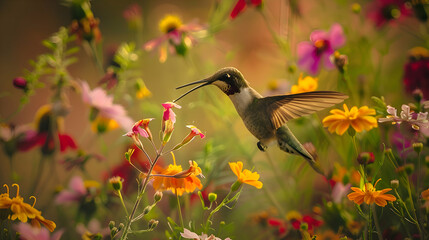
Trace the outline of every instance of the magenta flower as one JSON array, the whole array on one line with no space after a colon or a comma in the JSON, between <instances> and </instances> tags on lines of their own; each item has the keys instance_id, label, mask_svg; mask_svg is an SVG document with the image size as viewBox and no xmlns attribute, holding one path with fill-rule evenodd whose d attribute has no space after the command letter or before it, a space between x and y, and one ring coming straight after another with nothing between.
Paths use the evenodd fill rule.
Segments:
<instances>
[{"instance_id":1,"label":"magenta flower","mask_svg":"<svg viewBox=\"0 0 429 240\"><path fill-rule=\"evenodd\" d=\"M405 86L405 89L408 93L412 93L414 90L419 89L423 92L423 97L427 100L429 97L429 50L425 48L421 47L415 47L408 52L409 58L407 63L405 64L404 69L403 82Z\"/></svg>"},{"instance_id":2,"label":"magenta flower","mask_svg":"<svg viewBox=\"0 0 429 240\"><path fill-rule=\"evenodd\" d=\"M113 104L113 97L108 95L103 89L99 87L95 88L91 91L87 82L81 82L82 92L82 98L85 103L98 110L98 115L103 118L111 119L118 123L123 129L128 130L132 128L134 121L129 117L128 117L124 107L118 104Z\"/></svg>"},{"instance_id":3,"label":"magenta flower","mask_svg":"<svg viewBox=\"0 0 429 240\"><path fill-rule=\"evenodd\" d=\"M154 120L152 119L154 118L149 118L147 119L143 119L135 123L132 129L132 132L146 138L152 139L152 135L148 126L150 121Z\"/></svg>"},{"instance_id":4,"label":"magenta flower","mask_svg":"<svg viewBox=\"0 0 429 240\"><path fill-rule=\"evenodd\" d=\"M262 5L262 0L249 0L251 1L243 0L238 0L233 9L231 13L230 12L230 17L231 19L235 19L239 14L245 10L247 5L251 5L253 7L261 7Z\"/></svg>"},{"instance_id":5,"label":"magenta flower","mask_svg":"<svg viewBox=\"0 0 429 240\"><path fill-rule=\"evenodd\" d=\"M402 0L377 0L372 2L368 7L368 12L367 16L375 23L377 27L383 27L386 23L408 16L412 14L411 10L405 5L406 1Z\"/></svg>"},{"instance_id":6,"label":"magenta flower","mask_svg":"<svg viewBox=\"0 0 429 240\"><path fill-rule=\"evenodd\" d=\"M313 31L310 36L310 42L307 41L299 43L297 47L298 63L299 67L306 70L313 75L317 74L320 69L320 65L323 63L325 68L332 69L336 66L330 61L330 56L338 49L345 44L345 37L343 33L343 30L340 24L333 24L329 32L318 30Z\"/></svg>"},{"instance_id":7,"label":"magenta flower","mask_svg":"<svg viewBox=\"0 0 429 240\"><path fill-rule=\"evenodd\" d=\"M64 231L62 230L58 231L51 236L49 230L45 228L40 228L34 227L30 224L22 222L14 226L15 230L20 234L19 239L24 240L59 240L61 237Z\"/></svg>"},{"instance_id":8,"label":"magenta flower","mask_svg":"<svg viewBox=\"0 0 429 240\"><path fill-rule=\"evenodd\" d=\"M87 194L87 189L85 186L83 179L79 176L75 176L70 180L68 188L69 189L61 191L56 197L55 201L59 204L69 203L78 202Z\"/></svg>"},{"instance_id":9,"label":"magenta flower","mask_svg":"<svg viewBox=\"0 0 429 240\"><path fill-rule=\"evenodd\" d=\"M176 116L172 109L174 107L180 109L181 107L181 106L175 103L171 102L167 102L162 104L162 105L165 109L163 115L163 119L164 121L171 120L174 124L176 121Z\"/></svg>"}]
</instances>

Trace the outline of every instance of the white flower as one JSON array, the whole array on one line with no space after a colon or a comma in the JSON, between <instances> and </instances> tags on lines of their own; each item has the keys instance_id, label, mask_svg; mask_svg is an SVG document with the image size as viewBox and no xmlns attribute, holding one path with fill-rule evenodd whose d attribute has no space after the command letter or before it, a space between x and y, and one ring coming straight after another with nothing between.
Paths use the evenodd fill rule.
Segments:
<instances>
[{"instance_id":1,"label":"white flower","mask_svg":"<svg viewBox=\"0 0 429 240\"><path fill-rule=\"evenodd\" d=\"M397 109L388 105L387 108L387 112L390 114L385 118L379 118L378 121L381 122L392 122L392 124L401 124L402 122L406 122L410 123L413 129L416 130L420 130L421 127L425 128L429 128L429 122L427 118L428 112L424 113L420 112L416 114L410 110L410 106L403 104L401 108L402 110L400 114L400 118L397 114Z\"/></svg>"}]
</instances>

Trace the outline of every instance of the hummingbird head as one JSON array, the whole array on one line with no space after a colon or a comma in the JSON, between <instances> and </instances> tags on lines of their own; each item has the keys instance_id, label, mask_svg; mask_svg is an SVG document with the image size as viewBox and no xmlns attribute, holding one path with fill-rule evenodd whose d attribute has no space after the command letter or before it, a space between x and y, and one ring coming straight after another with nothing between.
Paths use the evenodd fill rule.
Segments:
<instances>
[{"instance_id":1,"label":"hummingbird head","mask_svg":"<svg viewBox=\"0 0 429 240\"><path fill-rule=\"evenodd\" d=\"M182 95L173 102L175 102L197 89L209 85L214 85L221 89L224 93L228 95L232 95L240 92L244 88L249 86L247 82L239 70L233 67L226 67L219 70L211 76L205 79L198 81L193 82L180 86L175 89L178 89L197 84L201 84L191 89Z\"/></svg>"}]
</instances>

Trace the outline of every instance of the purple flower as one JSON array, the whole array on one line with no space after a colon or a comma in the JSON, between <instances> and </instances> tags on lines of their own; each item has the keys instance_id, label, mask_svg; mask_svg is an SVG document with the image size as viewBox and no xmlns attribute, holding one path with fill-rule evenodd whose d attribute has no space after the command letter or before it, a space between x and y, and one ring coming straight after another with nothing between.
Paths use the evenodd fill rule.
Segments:
<instances>
[{"instance_id":1,"label":"purple flower","mask_svg":"<svg viewBox=\"0 0 429 240\"><path fill-rule=\"evenodd\" d=\"M49 230L45 228L39 228L31 226L30 224L22 222L14 226L15 230L20 233L20 239L25 240L56 240L60 239L64 231L62 230L58 231L51 236L50 235Z\"/></svg>"},{"instance_id":2,"label":"purple flower","mask_svg":"<svg viewBox=\"0 0 429 240\"><path fill-rule=\"evenodd\" d=\"M335 67L333 63L329 59L332 54L338 49L345 44L345 37L343 33L343 30L340 24L334 24L328 32L320 30L316 30L311 33L310 38L310 42L307 41L299 43L297 47L298 63L299 67L306 70L313 75L317 74L319 71L321 62L323 62L325 68L330 69Z\"/></svg>"},{"instance_id":3,"label":"purple flower","mask_svg":"<svg viewBox=\"0 0 429 240\"><path fill-rule=\"evenodd\" d=\"M377 27L381 27L390 22L410 15L412 14L411 10L406 6L406 1L402 0L377 0L372 2L372 3L368 5L368 18L375 22Z\"/></svg>"},{"instance_id":4,"label":"purple flower","mask_svg":"<svg viewBox=\"0 0 429 240\"><path fill-rule=\"evenodd\" d=\"M124 107L118 104L113 104L113 97L108 95L103 89L98 87L91 90L87 82L81 82L82 92L82 97L83 101L92 107L98 110L98 115L103 118L111 119L118 123L123 129L128 130L132 128L134 121L129 117L128 117Z\"/></svg>"}]
</instances>

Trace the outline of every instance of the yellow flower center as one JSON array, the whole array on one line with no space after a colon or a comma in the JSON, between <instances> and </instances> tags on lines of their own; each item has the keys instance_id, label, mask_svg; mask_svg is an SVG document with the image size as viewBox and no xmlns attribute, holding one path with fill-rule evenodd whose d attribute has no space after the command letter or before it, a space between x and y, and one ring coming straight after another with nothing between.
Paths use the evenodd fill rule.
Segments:
<instances>
[{"instance_id":1,"label":"yellow flower center","mask_svg":"<svg viewBox=\"0 0 429 240\"><path fill-rule=\"evenodd\" d=\"M176 15L166 15L159 23L159 30L164 33L168 33L178 29L178 28L182 26L182 22L180 18Z\"/></svg>"}]
</instances>

